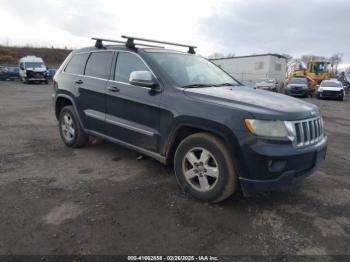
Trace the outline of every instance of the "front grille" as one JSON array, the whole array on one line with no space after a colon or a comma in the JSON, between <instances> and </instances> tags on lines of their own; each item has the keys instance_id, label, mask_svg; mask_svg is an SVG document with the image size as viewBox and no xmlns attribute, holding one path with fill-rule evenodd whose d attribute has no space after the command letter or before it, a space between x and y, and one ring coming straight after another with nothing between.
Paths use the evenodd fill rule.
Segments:
<instances>
[{"instance_id":1,"label":"front grille","mask_svg":"<svg viewBox=\"0 0 350 262\"><path fill-rule=\"evenodd\" d=\"M43 78L43 73L39 73L35 72L37 73L33 73L33 77L36 78Z\"/></svg>"},{"instance_id":2,"label":"front grille","mask_svg":"<svg viewBox=\"0 0 350 262\"><path fill-rule=\"evenodd\" d=\"M299 94L304 92L303 88L298 86L292 86L290 90L291 93Z\"/></svg>"},{"instance_id":3,"label":"front grille","mask_svg":"<svg viewBox=\"0 0 350 262\"><path fill-rule=\"evenodd\" d=\"M44 74L43 72L39 72L27 71L27 75L29 78L33 78L40 79L44 78Z\"/></svg>"},{"instance_id":4,"label":"front grille","mask_svg":"<svg viewBox=\"0 0 350 262\"><path fill-rule=\"evenodd\" d=\"M320 94L322 94L322 96L333 97L339 97L337 96L341 95L342 91L324 91Z\"/></svg>"},{"instance_id":5,"label":"front grille","mask_svg":"<svg viewBox=\"0 0 350 262\"><path fill-rule=\"evenodd\" d=\"M312 145L316 143L320 140L321 140L324 135L324 132L323 121L320 116L316 118L298 121L294 122L296 134L297 147L304 147Z\"/></svg>"}]
</instances>

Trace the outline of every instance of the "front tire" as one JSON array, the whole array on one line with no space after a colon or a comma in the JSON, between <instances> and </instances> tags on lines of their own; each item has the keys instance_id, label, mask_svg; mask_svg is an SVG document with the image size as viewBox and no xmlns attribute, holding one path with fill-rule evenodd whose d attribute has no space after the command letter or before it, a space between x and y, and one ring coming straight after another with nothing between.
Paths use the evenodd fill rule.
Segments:
<instances>
[{"instance_id":1,"label":"front tire","mask_svg":"<svg viewBox=\"0 0 350 262\"><path fill-rule=\"evenodd\" d=\"M182 190L199 200L214 203L222 201L234 193L237 187L238 176L233 164L234 160L232 156L222 140L212 134L206 133L198 133L189 136L182 141L178 147L175 154L174 165L175 175L178 183Z\"/></svg>"},{"instance_id":2,"label":"front tire","mask_svg":"<svg viewBox=\"0 0 350 262\"><path fill-rule=\"evenodd\" d=\"M69 147L78 148L83 146L87 144L89 137L83 130L79 122L74 109L73 106L69 105L64 107L63 108L60 113L59 118L59 129L61 138L65 144L65 145Z\"/></svg>"}]
</instances>

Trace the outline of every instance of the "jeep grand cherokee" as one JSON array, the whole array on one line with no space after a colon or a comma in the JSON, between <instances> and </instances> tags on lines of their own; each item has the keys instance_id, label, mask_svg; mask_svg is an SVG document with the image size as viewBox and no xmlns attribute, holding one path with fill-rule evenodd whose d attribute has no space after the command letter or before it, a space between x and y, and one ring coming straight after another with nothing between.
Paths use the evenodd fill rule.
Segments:
<instances>
[{"instance_id":1,"label":"jeep grand cherokee","mask_svg":"<svg viewBox=\"0 0 350 262\"><path fill-rule=\"evenodd\" d=\"M125 45L103 45L101 39L97 39L95 46L73 51L62 64L54 78L54 100L56 116L59 122L59 129L62 140L69 147L81 147L87 143L90 136L99 137L124 146L156 159L165 164L173 164L177 181L181 188L196 198L204 201L217 202L224 200L232 194L240 187L245 195L251 195L261 191L270 190L298 181L312 173L319 162L325 158L327 138L324 132L323 121L319 110L315 105L280 94L267 92L243 86L231 76L209 61L194 54L194 47L189 47L189 53L154 47L141 47L133 41L138 38L129 38Z\"/></svg>"}]
</instances>

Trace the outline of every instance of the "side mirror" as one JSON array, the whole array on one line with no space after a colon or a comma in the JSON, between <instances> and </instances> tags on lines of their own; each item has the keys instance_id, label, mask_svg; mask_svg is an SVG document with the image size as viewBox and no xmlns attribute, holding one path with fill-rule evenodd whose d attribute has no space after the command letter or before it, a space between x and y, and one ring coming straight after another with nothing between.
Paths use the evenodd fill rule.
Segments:
<instances>
[{"instance_id":1,"label":"side mirror","mask_svg":"<svg viewBox=\"0 0 350 262\"><path fill-rule=\"evenodd\" d=\"M152 88L152 89L156 87L157 86L152 74L150 71L132 71L129 78L129 83L136 86L140 86L145 87Z\"/></svg>"}]
</instances>

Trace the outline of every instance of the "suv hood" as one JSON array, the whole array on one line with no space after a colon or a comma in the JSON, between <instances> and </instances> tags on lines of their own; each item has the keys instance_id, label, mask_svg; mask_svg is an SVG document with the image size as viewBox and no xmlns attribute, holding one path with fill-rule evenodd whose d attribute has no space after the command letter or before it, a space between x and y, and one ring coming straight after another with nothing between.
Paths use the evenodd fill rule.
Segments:
<instances>
[{"instance_id":1,"label":"suv hood","mask_svg":"<svg viewBox=\"0 0 350 262\"><path fill-rule=\"evenodd\" d=\"M332 87L322 86L322 88L321 86L322 90L327 91L339 91L343 90L343 87Z\"/></svg>"},{"instance_id":2,"label":"suv hood","mask_svg":"<svg viewBox=\"0 0 350 262\"><path fill-rule=\"evenodd\" d=\"M307 88L309 87L305 84L288 84L288 87L296 87Z\"/></svg>"},{"instance_id":3,"label":"suv hood","mask_svg":"<svg viewBox=\"0 0 350 262\"><path fill-rule=\"evenodd\" d=\"M268 92L245 86L239 86L235 87L222 87L188 88L184 89L184 93L188 96L194 99L217 104L223 106L234 108L238 110L243 110L252 114L254 118L272 120L270 119L281 120L298 120L313 117L319 114L319 110L317 106L292 97L281 94Z\"/></svg>"}]
</instances>

